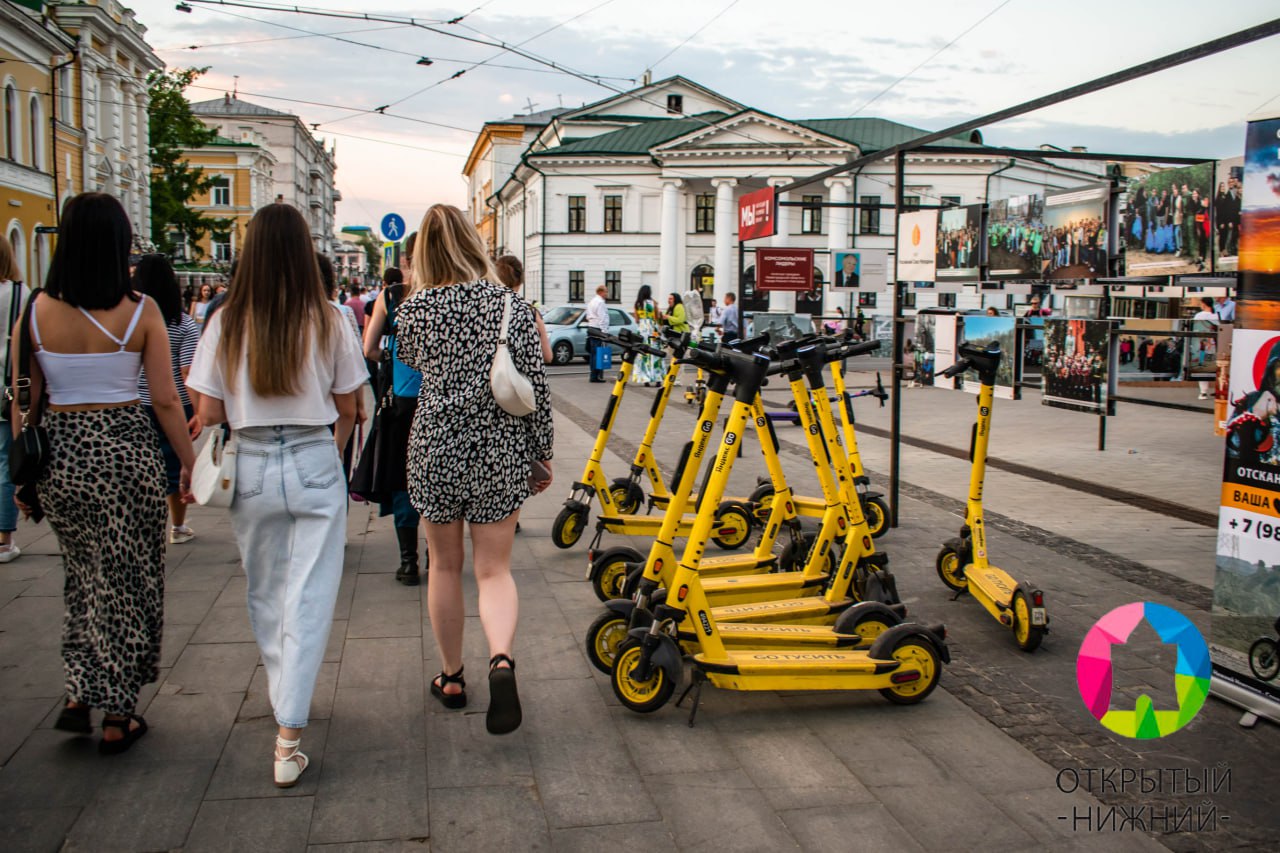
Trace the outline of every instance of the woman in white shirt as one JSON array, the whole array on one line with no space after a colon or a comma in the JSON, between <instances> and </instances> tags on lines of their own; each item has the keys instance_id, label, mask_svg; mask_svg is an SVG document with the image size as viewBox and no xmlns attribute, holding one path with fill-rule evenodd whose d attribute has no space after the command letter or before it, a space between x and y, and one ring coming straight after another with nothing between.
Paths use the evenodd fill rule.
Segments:
<instances>
[{"instance_id":1,"label":"woman in white shirt","mask_svg":"<svg viewBox=\"0 0 1280 853\"><path fill-rule=\"evenodd\" d=\"M215 293L212 286L206 283L201 285L196 298L192 302L189 311L190 315L200 327L204 325Z\"/></svg>"},{"instance_id":2,"label":"woman in white shirt","mask_svg":"<svg viewBox=\"0 0 1280 853\"><path fill-rule=\"evenodd\" d=\"M296 208L278 203L261 208L250 221L233 291L206 327L186 384L200 393L199 413L205 424L229 424L236 444L236 495L229 512L248 582L249 615L267 674L269 695L279 729L273 758L276 786L291 787L309 763L299 747L328 636L342 571L346 516L346 489L339 452L351 433L356 413L355 392L368 380L359 348L340 315L326 299L307 224Z\"/></svg>"}]
</instances>

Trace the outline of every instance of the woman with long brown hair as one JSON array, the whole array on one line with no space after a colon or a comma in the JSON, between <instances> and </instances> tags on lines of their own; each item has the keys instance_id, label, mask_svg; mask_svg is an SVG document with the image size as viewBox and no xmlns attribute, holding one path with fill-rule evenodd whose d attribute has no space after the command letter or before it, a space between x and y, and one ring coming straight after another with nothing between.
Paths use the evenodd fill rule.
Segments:
<instances>
[{"instance_id":1,"label":"woman with long brown hair","mask_svg":"<svg viewBox=\"0 0 1280 853\"><path fill-rule=\"evenodd\" d=\"M104 193L85 193L72 198L65 206L45 288L28 303L27 323L34 353L26 365L21 364L21 339L16 334L12 354L14 384L21 369L29 370L32 417L42 420L49 437L48 463L36 486L39 502L57 538L65 567L63 644L67 701L54 727L79 734L91 732L90 708L104 711L101 753L120 754L148 731L144 719L135 713L139 689L158 678L164 590L165 474L155 429L139 402L138 385L143 366L155 416L179 460L178 493L187 501L194 453L174 380L165 320L153 300L131 289L128 261L133 228L118 200ZM19 401L14 400L11 418L16 433L20 428ZM47 391L47 411L41 418L39 402Z\"/></svg>"},{"instance_id":2,"label":"woman with long brown hair","mask_svg":"<svg viewBox=\"0 0 1280 853\"><path fill-rule=\"evenodd\" d=\"M355 394L368 379L356 340L326 296L306 222L295 208L278 202L260 209L250 222L235 279L223 308L209 320L186 384L200 393L199 413L204 424L229 424L237 453L234 499L229 512L248 582L249 615L267 675L269 696L279 728L274 755L274 780L278 787L293 786L309 762L299 748L332 620L342 570L346 519L346 490L339 450L349 439L356 413Z\"/></svg>"},{"instance_id":3,"label":"woman with long brown hair","mask_svg":"<svg viewBox=\"0 0 1280 853\"><path fill-rule=\"evenodd\" d=\"M476 229L456 207L437 204L424 215L413 257L416 292L399 307L397 354L407 365L422 372L422 383L409 441L408 480L410 499L424 520L432 570L427 605L444 670L431 682L430 692L448 708L465 708L462 651L464 612L461 576L464 559L464 521L470 528L474 569L479 590L479 613L490 651L488 731L496 735L513 731L522 721L512 655L519 597L509 569L518 509L530 495L549 486L553 436L552 416L537 326L532 308L519 296L500 284ZM489 379L505 310L510 308L507 344L518 370L531 380L535 393L535 412L524 417L511 416L497 405Z\"/></svg>"}]
</instances>

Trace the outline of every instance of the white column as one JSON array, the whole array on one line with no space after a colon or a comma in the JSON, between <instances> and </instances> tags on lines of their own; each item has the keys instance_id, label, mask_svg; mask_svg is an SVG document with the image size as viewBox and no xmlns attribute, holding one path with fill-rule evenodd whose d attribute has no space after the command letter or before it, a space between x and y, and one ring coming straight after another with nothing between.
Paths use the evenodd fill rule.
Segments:
<instances>
[{"instance_id":1,"label":"white column","mask_svg":"<svg viewBox=\"0 0 1280 853\"><path fill-rule=\"evenodd\" d=\"M738 281L733 269L733 243L736 230L736 207L734 203L734 188L737 183L736 179L713 179L711 183L716 190L714 246L714 266L715 286L713 295L722 306L724 293L731 292L737 293Z\"/></svg>"},{"instance_id":2,"label":"white column","mask_svg":"<svg viewBox=\"0 0 1280 853\"><path fill-rule=\"evenodd\" d=\"M828 248L831 252L828 277L828 285L834 282L836 270L834 252L850 248L851 218L852 208L831 207L826 209L829 213L828 222ZM851 178L837 177L824 180L824 184L829 190L829 201L833 204L844 204L850 201ZM828 288L824 297L823 314L834 314L836 306L844 307L848 299L847 294L832 294Z\"/></svg>"},{"instance_id":3,"label":"white column","mask_svg":"<svg viewBox=\"0 0 1280 853\"><path fill-rule=\"evenodd\" d=\"M790 209L780 203L790 200L790 192L778 192L777 197L778 205L776 209L776 229L771 241L772 246L781 248L786 247L789 241L789 225ZM775 291L770 294L770 311L792 313L795 309L795 293L787 291ZM790 183L792 179L787 177L769 178L769 185L775 187L783 186Z\"/></svg>"},{"instance_id":4,"label":"white column","mask_svg":"<svg viewBox=\"0 0 1280 853\"><path fill-rule=\"evenodd\" d=\"M660 305L665 305L668 294L682 291L679 281L679 264L681 235L680 222L680 190L684 182L679 179L664 179L662 189L661 227L660 234L659 293L657 299Z\"/></svg>"}]
</instances>

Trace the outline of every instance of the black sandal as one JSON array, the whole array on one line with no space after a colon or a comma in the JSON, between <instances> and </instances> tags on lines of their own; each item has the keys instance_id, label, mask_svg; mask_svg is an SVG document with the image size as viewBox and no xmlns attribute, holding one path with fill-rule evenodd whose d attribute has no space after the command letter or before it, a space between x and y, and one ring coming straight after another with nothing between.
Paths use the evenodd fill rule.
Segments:
<instances>
[{"instance_id":1,"label":"black sandal","mask_svg":"<svg viewBox=\"0 0 1280 853\"><path fill-rule=\"evenodd\" d=\"M90 718L90 709L87 705L75 708L64 706L54 725L54 729L79 734L90 734L93 729Z\"/></svg>"},{"instance_id":2,"label":"black sandal","mask_svg":"<svg viewBox=\"0 0 1280 853\"><path fill-rule=\"evenodd\" d=\"M486 727L489 733L497 735L509 733L517 729L522 723L522 713L514 671L515 663L507 654L499 654L492 657L490 661L489 683L490 687L490 703L486 717ZM503 662L507 663L509 667L498 667Z\"/></svg>"},{"instance_id":3,"label":"black sandal","mask_svg":"<svg viewBox=\"0 0 1280 853\"><path fill-rule=\"evenodd\" d=\"M124 735L121 739L109 741L104 739L99 742L99 752L103 755L115 755L127 751L133 744L147 733L148 729L147 723L141 716L134 714L127 714L124 719L116 719L104 718L102 722L103 729L112 728L122 730ZM138 728L132 730L129 724L135 720L138 724Z\"/></svg>"},{"instance_id":4,"label":"black sandal","mask_svg":"<svg viewBox=\"0 0 1280 853\"><path fill-rule=\"evenodd\" d=\"M455 674L448 674L441 671L437 677L431 681L430 691L446 708L453 709L465 708L467 701L465 690L465 680L463 676L463 668L461 667ZM458 693L454 694L444 692L444 686L451 683L457 684L463 689Z\"/></svg>"}]
</instances>

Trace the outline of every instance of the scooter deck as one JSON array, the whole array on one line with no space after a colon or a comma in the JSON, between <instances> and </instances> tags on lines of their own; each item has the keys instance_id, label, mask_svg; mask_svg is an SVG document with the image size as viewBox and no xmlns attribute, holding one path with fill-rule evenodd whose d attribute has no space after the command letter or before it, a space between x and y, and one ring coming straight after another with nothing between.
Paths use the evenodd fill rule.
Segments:
<instances>
[{"instance_id":1,"label":"scooter deck","mask_svg":"<svg viewBox=\"0 0 1280 853\"><path fill-rule=\"evenodd\" d=\"M837 634L830 625L761 624L757 623L725 623L718 626L722 641L729 646L749 646L753 648L775 648L804 647L841 648L853 649L865 646L869 647L871 642L856 634ZM696 641L696 634L680 632L680 640L690 642Z\"/></svg>"},{"instance_id":2,"label":"scooter deck","mask_svg":"<svg viewBox=\"0 0 1280 853\"><path fill-rule=\"evenodd\" d=\"M729 650L724 656L711 660L704 652L693 655L694 664L708 674L778 676L875 675L889 673L903 666L898 660L881 660L871 657L866 651L834 649L815 650L797 649L779 649L775 650Z\"/></svg>"},{"instance_id":3,"label":"scooter deck","mask_svg":"<svg viewBox=\"0 0 1280 853\"><path fill-rule=\"evenodd\" d=\"M664 520L662 516L623 515L613 517L601 516L597 523L610 533L621 535L656 537L662 528ZM685 515L678 524L676 536L686 538L691 531L696 515ZM712 536L731 536L741 532L738 527L730 525L719 525L712 530Z\"/></svg>"},{"instance_id":4,"label":"scooter deck","mask_svg":"<svg viewBox=\"0 0 1280 853\"><path fill-rule=\"evenodd\" d=\"M737 575L747 572L755 572L770 571L777 563L777 555L772 553L768 556L763 558L757 558L751 555L730 554L705 557L701 560L698 570L699 577L704 579L704 585L707 579L711 579Z\"/></svg>"},{"instance_id":5,"label":"scooter deck","mask_svg":"<svg viewBox=\"0 0 1280 853\"><path fill-rule=\"evenodd\" d=\"M795 625L828 625L841 613L855 603L854 599L846 598L833 603L820 596L803 597L712 607L711 615L717 623L749 622L754 623L785 623Z\"/></svg>"},{"instance_id":6,"label":"scooter deck","mask_svg":"<svg viewBox=\"0 0 1280 853\"><path fill-rule=\"evenodd\" d=\"M829 574L809 576L802 572L782 572L714 578L702 581L704 593L713 605L728 605L770 601L782 598L788 599L819 595L828 582Z\"/></svg>"}]
</instances>

